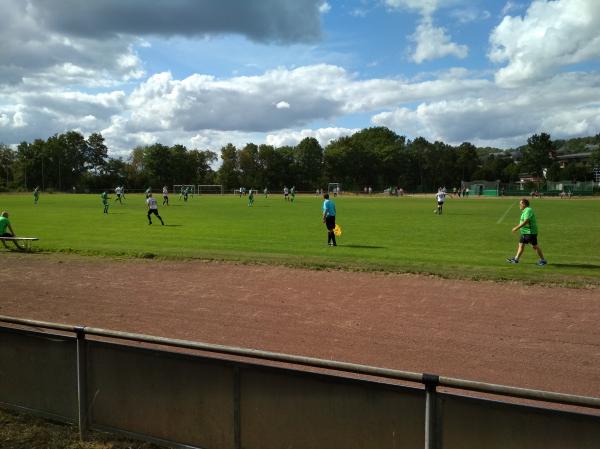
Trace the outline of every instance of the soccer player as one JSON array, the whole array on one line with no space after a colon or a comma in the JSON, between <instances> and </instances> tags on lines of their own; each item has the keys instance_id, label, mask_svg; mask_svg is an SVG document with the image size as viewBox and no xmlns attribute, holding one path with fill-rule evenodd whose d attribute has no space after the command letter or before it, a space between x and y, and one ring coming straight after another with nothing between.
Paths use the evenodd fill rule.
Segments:
<instances>
[{"instance_id":1,"label":"soccer player","mask_svg":"<svg viewBox=\"0 0 600 449\"><path fill-rule=\"evenodd\" d=\"M118 186L114 189L115 191L115 193L116 197L115 202L118 201L122 204L122 195L121 188L122 187Z\"/></svg>"},{"instance_id":2,"label":"soccer player","mask_svg":"<svg viewBox=\"0 0 600 449\"><path fill-rule=\"evenodd\" d=\"M6 211L2 211L0 215L0 237L15 237L15 233L8 218L10 214ZM13 241L14 245L19 249L24 249L16 242L18 241ZM8 249L6 242L2 240L4 247ZM7 231L8 228L8 233Z\"/></svg>"},{"instance_id":3,"label":"soccer player","mask_svg":"<svg viewBox=\"0 0 600 449\"><path fill-rule=\"evenodd\" d=\"M189 191L189 187L185 186L183 189L183 196L184 202L187 202L188 200Z\"/></svg>"},{"instance_id":4,"label":"soccer player","mask_svg":"<svg viewBox=\"0 0 600 449\"><path fill-rule=\"evenodd\" d=\"M109 205L107 192L105 191L103 191L101 195L102 202L104 207L104 212L102 213L108 214Z\"/></svg>"},{"instance_id":5,"label":"soccer player","mask_svg":"<svg viewBox=\"0 0 600 449\"><path fill-rule=\"evenodd\" d=\"M145 191L146 199L148 199L151 195L151 187L149 186Z\"/></svg>"},{"instance_id":6,"label":"soccer player","mask_svg":"<svg viewBox=\"0 0 600 449\"><path fill-rule=\"evenodd\" d=\"M147 198L146 201L148 209L148 213L147 214L149 225L153 224L152 223L151 216L153 214L160 220L162 225L164 225L164 222L162 218L159 214L158 212L158 208L156 199L152 197L152 193L149 193Z\"/></svg>"},{"instance_id":7,"label":"soccer player","mask_svg":"<svg viewBox=\"0 0 600 449\"><path fill-rule=\"evenodd\" d=\"M291 190L290 188L290 197L291 195L290 201L293 203L295 199L295 186L292 186Z\"/></svg>"},{"instance_id":8,"label":"soccer player","mask_svg":"<svg viewBox=\"0 0 600 449\"><path fill-rule=\"evenodd\" d=\"M34 189L33 193L34 201L34 205L37 205L39 198L39 188L37 185Z\"/></svg>"},{"instance_id":9,"label":"soccer player","mask_svg":"<svg viewBox=\"0 0 600 449\"><path fill-rule=\"evenodd\" d=\"M335 222L336 210L335 205L333 201L329 199L329 194L325 193L323 196L324 200L322 207L322 220L325 224L328 232L328 246L337 246L336 240L334 232L335 226Z\"/></svg>"},{"instance_id":10,"label":"soccer player","mask_svg":"<svg viewBox=\"0 0 600 449\"><path fill-rule=\"evenodd\" d=\"M254 190L251 188L249 191L248 201L248 205L249 207L253 206L254 200Z\"/></svg>"},{"instance_id":11,"label":"soccer player","mask_svg":"<svg viewBox=\"0 0 600 449\"><path fill-rule=\"evenodd\" d=\"M264 193L264 197L267 198L268 198L268 189L269 188L265 187L263 193Z\"/></svg>"},{"instance_id":12,"label":"soccer player","mask_svg":"<svg viewBox=\"0 0 600 449\"><path fill-rule=\"evenodd\" d=\"M162 189L163 195L163 207L166 203L167 207L169 204L168 189L166 185L164 186L163 187L163 191Z\"/></svg>"},{"instance_id":13,"label":"soccer player","mask_svg":"<svg viewBox=\"0 0 600 449\"><path fill-rule=\"evenodd\" d=\"M443 207L446 195L445 191L441 188L439 188L437 194L436 193L437 209L433 211L441 216L443 208Z\"/></svg>"},{"instance_id":14,"label":"soccer player","mask_svg":"<svg viewBox=\"0 0 600 449\"><path fill-rule=\"evenodd\" d=\"M508 263L517 264L524 250L525 245L531 244L539 257L538 266L544 266L548 264L537 241L538 230L536 217L527 198L522 198L519 203L520 210L522 211L519 224L512 229L513 234L520 230L520 237L516 255L513 257L506 259Z\"/></svg>"},{"instance_id":15,"label":"soccer player","mask_svg":"<svg viewBox=\"0 0 600 449\"><path fill-rule=\"evenodd\" d=\"M287 186L284 186L283 192L284 194L284 199L287 201L289 201L289 188L288 190Z\"/></svg>"}]
</instances>

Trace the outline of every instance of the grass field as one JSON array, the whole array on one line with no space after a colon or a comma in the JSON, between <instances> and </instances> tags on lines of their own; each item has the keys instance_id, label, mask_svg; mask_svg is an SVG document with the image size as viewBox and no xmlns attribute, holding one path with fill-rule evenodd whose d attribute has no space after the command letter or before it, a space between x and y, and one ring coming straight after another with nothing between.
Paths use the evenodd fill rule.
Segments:
<instances>
[{"instance_id":1,"label":"grass field","mask_svg":"<svg viewBox=\"0 0 600 449\"><path fill-rule=\"evenodd\" d=\"M447 199L443 216L434 215L435 202L433 197L362 197L350 195L336 198L337 221L344 229L337 248L327 247L325 229L320 219L322 199L312 195L298 195L293 205L284 201L282 195L273 195L266 199L259 194L253 207L247 207L247 197L208 195L192 198L186 203L171 195L171 206L158 208L167 226L155 220L152 226L147 225L145 204L143 195L128 194L122 206L111 199L110 214L104 214L99 195L43 194L36 207L30 194L0 194L0 208L9 210L11 221L18 235L40 237L33 247L41 251L62 251L96 255L138 257L192 258L278 264L316 268L335 268L435 274L446 277L476 279L507 280L579 286L600 284L600 199L545 199L532 201L540 229L539 242L550 265L538 268L534 251L528 246L519 266L506 264L505 258L514 255L518 237L510 232L519 218L518 198L489 198ZM160 207L162 198L157 195Z\"/></svg>"}]
</instances>

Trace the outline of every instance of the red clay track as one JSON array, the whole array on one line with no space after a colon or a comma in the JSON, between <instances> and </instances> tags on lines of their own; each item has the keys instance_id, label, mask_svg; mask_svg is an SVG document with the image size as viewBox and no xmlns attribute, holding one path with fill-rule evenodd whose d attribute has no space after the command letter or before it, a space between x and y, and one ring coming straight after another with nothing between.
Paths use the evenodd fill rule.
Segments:
<instances>
[{"instance_id":1,"label":"red clay track","mask_svg":"<svg viewBox=\"0 0 600 449\"><path fill-rule=\"evenodd\" d=\"M25 318L96 327L308 356L522 387L600 397L600 290L533 287L516 284L446 280L430 277L290 269L285 267L251 266L219 263L130 260L121 261L58 255L4 253L0 255L3 267L0 273L0 314Z\"/></svg>"}]
</instances>

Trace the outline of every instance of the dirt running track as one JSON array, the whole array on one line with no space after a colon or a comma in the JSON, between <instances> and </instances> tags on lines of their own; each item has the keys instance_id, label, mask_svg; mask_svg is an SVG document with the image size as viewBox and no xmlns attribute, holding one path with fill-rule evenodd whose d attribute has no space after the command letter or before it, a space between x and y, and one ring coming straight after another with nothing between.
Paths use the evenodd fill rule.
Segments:
<instances>
[{"instance_id":1,"label":"dirt running track","mask_svg":"<svg viewBox=\"0 0 600 449\"><path fill-rule=\"evenodd\" d=\"M600 290L531 287L522 285L446 280L430 277L290 269L285 267L253 266L194 261L174 262L143 260L113 260L67 256L0 252L0 314L40 320L96 327L323 358L417 372L429 372L452 377L596 397L600 396Z\"/></svg>"}]
</instances>

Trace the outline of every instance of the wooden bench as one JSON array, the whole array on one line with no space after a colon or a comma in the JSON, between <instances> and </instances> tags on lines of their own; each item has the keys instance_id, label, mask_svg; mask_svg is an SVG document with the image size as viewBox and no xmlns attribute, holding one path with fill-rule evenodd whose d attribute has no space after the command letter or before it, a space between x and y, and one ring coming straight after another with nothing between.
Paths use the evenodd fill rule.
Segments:
<instances>
[{"instance_id":1,"label":"wooden bench","mask_svg":"<svg viewBox=\"0 0 600 449\"><path fill-rule=\"evenodd\" d=\"M32 237L0 237L0 239L5 247L5 248L10 249L6 243L8 241L12 241L17 249L24 251L31 251L31 243L40 239ZM19 243L23 243L23 246L20 246Z\"/></svg>"}]
</instances>

